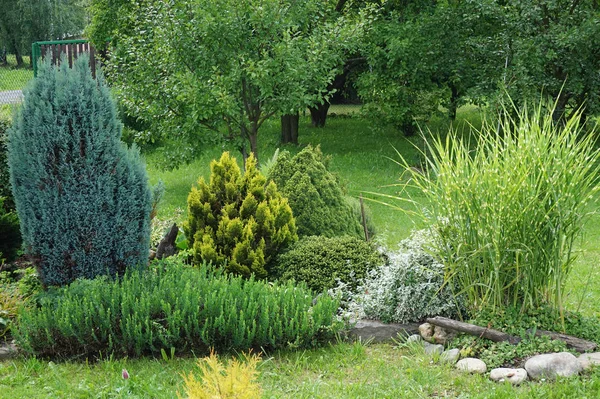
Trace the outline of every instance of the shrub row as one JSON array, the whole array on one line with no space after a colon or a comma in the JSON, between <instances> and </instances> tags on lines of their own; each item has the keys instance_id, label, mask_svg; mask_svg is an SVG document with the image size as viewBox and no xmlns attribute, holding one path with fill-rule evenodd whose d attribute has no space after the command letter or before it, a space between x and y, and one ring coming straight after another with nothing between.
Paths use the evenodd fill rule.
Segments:
<instances>
[{"instance_id":1,"label":"shrub row","mask_svg":"<svg viewBox=\"0 0 600 399\"><path fill-rule=\"evenodd\" d=\"M358 283L366 277L368 271L384 263L384 259L372 244L351 236L335 237L310 236L303 238L292 245L288 251L281 254L277 259L277 263L274 267L274 276L284 280L294 280L306 283L308 287L318 292L333 288L337 285L337 281L344 283L355 289Z\"/></svg>"},{"instance_id":2,"label":"shrub row","mask_svg":"<svg viewBox=\"0 0 600 399\"><path fill-rule=\"evenodd\" d=\"M251 348L278 348L290 345L300 347L312 345L322 338L329 338L339 329L335 318L338 302L325 295L314 301L309 289L291 284L271 284L251 278L247 280L217 271L205 265L195 268L188 267L169 257L146 271L130 270L120 279L112 280L107 276L93 280L77 280L68 287L52 289L39 299L39 307L23 310L19 317L16 335L19 344L30 353L43 356L81 356L108 354L131 356L160 353L161 349L175 348L176 353L193 352L197 355L208 352L212 348L217 351L244 350Z\"/></svg>"}]
</instances>

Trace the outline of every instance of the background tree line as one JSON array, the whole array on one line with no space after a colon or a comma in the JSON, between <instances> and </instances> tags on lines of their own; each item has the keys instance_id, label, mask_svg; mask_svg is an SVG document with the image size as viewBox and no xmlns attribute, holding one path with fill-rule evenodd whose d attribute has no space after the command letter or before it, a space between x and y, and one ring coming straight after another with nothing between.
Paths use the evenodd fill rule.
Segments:
<instances>
[{"instance_id":1,"label":"background tree line","mask_svg":"<svg viewBox=\"0 0 600 399\"><path fill-rule=\"evenodd\" d=\"M19 67L24 66L23 57L30 55L32 42L47 40L57 40L80 36L87 22L87 14L86 9L88 0L0 0L0 64L6 64L6 54L13 54Z\"/></svg>"},{"instance_id":2,"label":"background tree line","mask_svg":"<svg viewBox=\"0 0 600 399\"><path fill-rule=\"evenodd\" d=\"M81 31L86 23L86 10L91 18L85 32L98 48L106 47L106 38L112 38L107 73L125 115L135 122L138 142L178 142L167 156L171 165L192 157L204 144L226 139L234 142L243 154L256 151L261 125L269 117L282 117L282 142L298 142L297 112L309 108L315 126L324 126L330 99L350 90L363 104L363 113L377 125L392 125L408 136L416 131L416 127L444 109L452 120L459 106L470 103L494 108L508 96L519 104L542 96L557 100L555 118L556 122L584 106L584 117L600 113L600 10L598 0L216 0L0 0L0 46L17 55L17 63L35 40L64 38Z\"/></svg>"}]
</instances>

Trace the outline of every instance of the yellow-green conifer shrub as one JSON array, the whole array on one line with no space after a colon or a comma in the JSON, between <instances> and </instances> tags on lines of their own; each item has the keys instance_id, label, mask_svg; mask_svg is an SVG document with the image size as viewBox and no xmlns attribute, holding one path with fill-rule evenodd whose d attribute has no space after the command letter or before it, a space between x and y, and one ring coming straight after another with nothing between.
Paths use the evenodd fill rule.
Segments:
<instances>
[{"instance_id":1,"label":"yellow-green conifer shrub","mask_svg":"<svg viewBox=\"0 0 600 399\"><path fill-rule=\"evenodd\" d=\"M244 355L245 363L234 358L227 366L223 365L212 351L211 356L198 360L198 365L202 375L200 380L196 379L195 375L191 373L186 377L184 375L186 398L191 399L259 399L262 393L260 386L257 382L257 372L256 367L261 358L257 355ZM181 394L177 396L181 399Z\"/></svg>"},{"instance_id":2,"label":"yellow-green conifer shrub","mask_svg":"<svg viewBox=\"0 0 600 399\"><path fill-rule=\"evenodd\" d=\"M298 239L295 221L287 199L283 198L273 181L266 185L266 178L257 170L255 158L251 155L247 160L244 175L241 171L234 158L226 151L218 161L212 160L210 180L208 185L203 178L199 179L197 188L193 187L188 197L188 219L184 226L184 230L194 257L194 263L209 262L216 264L225 264L228 271L248 277L254 273L259 279L267 276L266 264L283 248Z\"/></svg>"}]
</instances>

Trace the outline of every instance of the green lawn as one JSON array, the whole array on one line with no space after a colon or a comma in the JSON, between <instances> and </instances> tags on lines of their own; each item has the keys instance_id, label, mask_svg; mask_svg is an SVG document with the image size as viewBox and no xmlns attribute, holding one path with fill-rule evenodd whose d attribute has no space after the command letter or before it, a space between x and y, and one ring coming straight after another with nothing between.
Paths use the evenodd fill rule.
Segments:
<instances>
[{"instance_id":1,"label":"green lawn","mask_svg":"<svg viewBox=\"0 0 600 399\"><path fill-rule=\"evenodd\" d=\"M452 368L430 363L430 359L394 345L370 345L340 343L313 350L264 354L259 369L265 398L430 398L434 397L469 398L598 398L600 390L600 368L589 375L553 383L527 383L518 388L490 382L484 377L457 374ZM182 376L195 368L193 357L167 360L147 359L104 360L93 364L82 361L54 363L43 359L20 359L0 362L0 398L175 398L182 388ZM417 166L421 160L412 144L420 145L417 138L408 139L392 129L374 130L365 119L341 117L329 118L325 129L313 129L307 116L300 121L300 144L320 144L323 152L332 156L332 168L345 182L350 195L375 192L391 195L397 194L397 188L392 186L400 177L401 171L393 161L397 156L394 147ZM600 316L600 281L599 262L600 218L594 215L586 225L585 234L577 249L579 255L567 288L570 309L575 310L579 307L584 314ZM166 186L165 199L159 211L159 218L170 218L177 208L185 209L188 191L200 175L208 178L210 160L219 156L224 148L209 148L197 161L173 171L164 171L156 166L157 152L147 153L148 169L152 181L163 180ZM379 241L393 247L419 225L405 213L375 202L369 202L379 232ZM260 134L260 157L267 160L276 149L279 135L277 122L268 122ZM468 120L475 124L480 123L479 111L472 106L461 110L459 128ZM449 123L441 117L430 124L432 130L446 131ZM123 367L129 371L131 378L123 381L120 374ZM287 150L295 152L300 148L286 145Z\"/></svg>"},{"instance_id":2,"label":"green lawn","mask_svg":"<svg viewBox=\"0 0 600 399\"><path fill-rule=\"evenodd\" d=\"M0 91L16 90L20 90L24 88L29 80L33 78L33 70L29 68L29 57L25 57L24 61L27 68L16 68L16 61L13 55L8 55L8 66L0 66Z\"/></svg>"},{"instance_id":3,"label":"green lawn","mask_svg":"<svg viewBox=\"0 0 600 399\"><path fill-rule=\"evenodd\" d=\"M370 345L342 343L319 349L304 351L263 354L263 361L259 364L260 380L264 398L338 398L343 399L362 398L433 398L437 397L460 398L596 398L600 389L600 369L596 369L593 374L553 383L527 383L518 388L489 381L485 377L459 374L449 366L431 364L427 356L391 345L382 344ZM177 358L172 360L140 359L107 360L92 364L82 362L56 363L34 359L0 362L0 399L29 398L177 398L177 392L183 393L183 376L196 368L193 358ZM124 381L120 375L123 368L128 370L131 379Z\"/></svg>"}]
</instances>

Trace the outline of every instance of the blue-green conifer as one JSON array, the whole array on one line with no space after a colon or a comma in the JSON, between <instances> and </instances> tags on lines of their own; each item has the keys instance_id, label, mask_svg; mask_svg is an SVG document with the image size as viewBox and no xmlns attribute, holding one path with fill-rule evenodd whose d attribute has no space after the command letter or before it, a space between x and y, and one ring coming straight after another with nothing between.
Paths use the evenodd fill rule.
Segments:
<instances>
[{"instance_id":1,"label":"blue-green conifer","mask_svg":"<svg viewBox=\"0 0 600 399\"><path fill-rule=\"evenodd\" d=\"M64 58L59 68L47 62L40 66L38 76L25 91L23 105L16 116L13 127L9 130L8 151L10 178L26 250L35 261L42 281L46 285L64 285L78 278L91 278L105 274L114 275L123 273L127 267L142 267L147 263L149 243L150 190L144 165L137 150L127 148L120 140L122 127L116 116L115 106L102 76L92 77L87 57L79 57L71 69Z\"/></svg>"}]
</instances>

